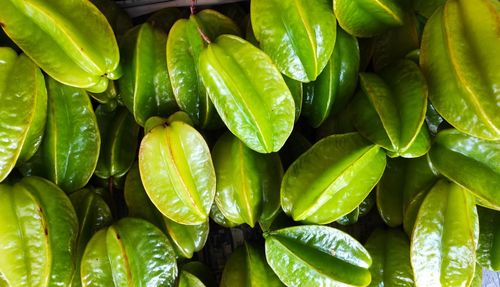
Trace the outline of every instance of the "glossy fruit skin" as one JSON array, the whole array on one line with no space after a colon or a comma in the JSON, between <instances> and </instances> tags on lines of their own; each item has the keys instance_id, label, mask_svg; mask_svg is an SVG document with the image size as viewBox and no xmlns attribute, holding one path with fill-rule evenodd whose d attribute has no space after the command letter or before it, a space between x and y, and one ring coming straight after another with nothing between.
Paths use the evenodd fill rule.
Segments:
<instances>
[{"instance_id":1,"label":"glossy fruit skin","mask_svg":"<svg viewBox=\"0 0 500 287\"><path fill-rule=\"evenodd\" d=\"M262 249L248 243L244 243L244 245L236 249L231 255L224 268L220 285L221 287L240 286L256 287L261 286L284 286L277 277L267 263L265 255Z\"/></svg>"},{"instance_id":2,"label":"glossy fruit skin","mask_svg":"<svg viewBox=\"0 0 500 287\"><path fill-rule=\"evenodd\" d=\"M119 66L120 57L117 44L112 29L104 16L90 1L78 0L60 0L47 2L35 1L10 1L3 1L3 8L0 12L0 21L5 32L33 61L52 77L65 84L98 93L106 90L108 83L108 79L117 79L122 75Z\"/></svg>"},{"instance_id":3,"label":"glossy fruit skin","mask_svg":"<svg viewBox=\"0 0 500 287\"><path fill-rule=\"evenodd\" d=\"M209 229L208 221L198 225L183 225L169 219L161 214L150 200L141 182L138 165L135 163L128 173L125 181L124 194L125 200L128 208L129 216L145 219L156 226L166 234L170 241L177 255L186 258L192 258L194 252L198 252L203 248L208 237Z\"/></svg>"},{"instance_id":4,"label":"glossy fruit skin","mask_svg":"<svg viewBox=\"0 0 500 287\"><path fill-rule=\"evenodd\" d=\"M150 223L141 219L131 218L124 218L108 228L99 230L89 242L84 253L81 264L82 286L173 286L178 272L175 260L175 254L167 238L160 230Z\"/></svg>"},{"instance_id":5,"label":"glossy fruit skin","mask_svg":"<svg viewBox=\"0 0 500 287\"><path fill-rule=\"evenodd\" d=\"M188 113L196 126L203 128L217 128L221 125L220 120L201 79L199 64L200 53L207 45L200 34L201 30L211 41L215 40L219 35L226 34L240 35L241 33L236 24L228 17L216 11L209 9L205 9L196 14L190 16L189 19L181 19L175 22L169 33L166 49L167 61L170 76L174 95L180 109Z\"/></svg>"},{"instance_id":6,"label":"glossy fruit skin","mask_svg":"<svg viewBox=\"0 0 500 287\"><path fill-rule=\"evenodd\" d=\"M290 1L268 0L255 0L251 2L250 13L253 30L262 50L267 53L276 64L280 72L293 79L303 82L314 81L324 68L331 56L335 43L335 18L328 0L298 0Z\"/></svg>"},{"instance_id":7,"label":"glossy fruit skin","mask_svg":"<svg viewBox=\"0 0 500 287\"><path fill-rule=\"evenodd\" d=\"M369 286L377 286L398 287L402 286L413 287L414 283L410 260L410 243L405 233L397 229L387 229L389 230L376 229L370 236L365 246L366 250L369 252L372 259L372 264L370 268L372 279Z\"/></svg>"},{"instance_id":8,"label":"glossy fruit skin","mask_svg":"<svg viewBox=\"0 0 500 287\"><path fill-rule=\"evenodd\" d=\"M144 23L133 28L126 33L120 43L120 47L122 55L123 76L119 81L122 99L125 105L132 114L139 125L143 126L147 119L153 116L159 116L166 117L178 109L171 86L165 53L165 46L167 42L167 33L154 26L150 23Z\"/></svg>"},{"instance_id":9,"label":"glossy fruit skin","mask_svg":"<svg viewBox=\"0 0 500 287\"><path fill-rule=\"evenodd\" d=\"M303 110L302 114L307 120L312 127L316 128L322 124L330 114L335 105L335 111L339 111L344 107L356 88L359 65L359 49L357 39L343 31L341 28L337 27L335 46L331 57L326 66L314 82L308 83L304 85L304 97Z\"/></svg>"},{"instance_id":10,"label":"glossy fruit skin","mask_svg":"<svg viewBox=\"0 0 500 287\"><path fill-rule=\"evenodd\" d=\"M500 142L484 140L467 135L453 129L450 129L439 132L428 155L431 162L435 169L444 176L467 189L478 198L488 207L500 211L500 167L498 164L500 161Z\"/></svg>"},{"instance_id":11,"label":"glossy fruit skin","mask_svg":"<svg viewBox=\"0 0 500 287\"><path fill-rule=\"evenodd\" d=\"M420 63L429 85L429 96L433 105L442 117L454 127L464 133L477 137L490 140L500 140L500 115L497 108L500 104L498 86L500 82L500 75L497 70L500 65L500 59L493 54L500 43L500 38L497 33L500 28L498 5L497 1L479 0L453 0L447 1L444 6L439 8L428 21L425 27L422 39Z\"/></svg>"},{"instance_id":12,"label":"glossy fruit skin","mask_svg":"<svg viewBox=\"0 0 500 287\"><path fill-rule=\"evenodd\" d=\"M381 148L366 141L357 132L339 135L333 135L320 140L301 156L289 167L284 176L281 187L281 206L286 213L292 216L295 221L302 221L320 224L326 224L334 221L354 210L366 197L382 176L386 163L386 156Z\"/></svg>"},{"instance_id":13,"label":"glossy fruit skin","mask_svg":"<svg viewBox=\"0 0 500 287\"><path fill-rule=\"evenodd\" d=\"M85 186L95 170L99 154L101 140L95 114L90 100L85 90L63 85L50 78L46 80L48 96L47 120L43 140L37 152L21 169L25 175L39 175L51 180L69 194Z\"/></svg>"},{"instance_id":14,"label":"glossy fruit skin","mask_svg":"<svg viewBox=\"0 0 500 287\"><path fill-rule=\"evenodd\" d=\"M279 210L280 203L279 198L281 179L283 175L283 170L278 154L260 154L250 149L242 142L230 133L226 133L218 140L213 149L212 154L216 175L216 190L215 202L225 218L234 223L241 224L246 223L253 227L257 221L262 222L272 221L272 220Z\"/></svg>"},{"instance_id":15,"label":"glossy fruit skin","mask_svg":"<svg viewBox=\"0 0 500 287\"><path fill-rule=\"evenodd\" d=\"M234 134L250 148L261 153L268 153L277 151L282 147L292 130L294 122L295 106L293 98L281 75L271 60L265 53L239 37L230 35L223 35L201 52L199 65L201 78L214 105L222 120L230 131Z\"/></svg>"},{"instance_id":16,"label":"glossy fruit skin","mask_svg":"<svg viewBox=\"0 0 500 287\"><path fill-rule=\"evenodd\" d=\"M364 247L353 238L339 230L324 226L304 225L281 229L265 234L265 249L267 262L285 285L290 286L368 286L371 279L368 269L372 263L372 259Z\"/></svg>"},{"instance_id":17,"label":"glossy fruit skin","mask_svg":"<svg viewBox=\"0 0 500 287\"><path fill-rule=\"evenodd\" d=\"M392 28L403 25L403 20L404 14L403 10L399 5L401 4L388 0L370 0L366 1L360 0L333 0L335 15L340 26L351 35L358 37L371 37L384 32Z\"/></svg>"},{"instance_id":18,"label":"glossy fruit skin","mask_svg":"<svg viewBox=\"0 0 500 287\"><path fill-rule=\"evenodd\" d=\"M355 125L363 136L388 150L391 157L400 156L413 158L424 155L430 147L430 139L424 122L427 105L427 86L424 78L418 66L409 60L402 60L385 68L377 74L369 73L360 73L360 80L361 89L354 100Z\"/></svg>"},{"instance_id":19,"label":"glossy fruit skin","mask_svg":"<svg viewBox=\"0 0 500 287\"><path fill-rule=\"evenodd\" d=\"M468 191L453 183L448 182L444 179L440 179L429 192L420 207L412 235L411 244L411 261L415 277L416 286L468 286L473 278L476 263L475 258L476 250L479 234L479 224L474 199Z\"/></svg>"},{"instance_id":20,"label":"glossy fruit skin","mask_svg":"<svg viewBox=\"0 0 500 287\"><path fill-rule=\"evenodd\" d=\"M480 229L479 240L476 254L478 263L483 267L498 272L500 269L500 227L498 223L500 220L500 212L481 207L477 207L479 219Z\"/></svg>"},{"instance_id":21,"label":"glossy fruit skin","mask_svg":"<svg viewBox=\"0 0 500 287\"><path fill-rule=\"evenodd\" d=\"M112 216L111 211L105 200L99 195L97 191L91 188L85 188L71 194L69 198L74 207L79 223L79 230L76 242L75 255L77 268L73 277L72 286L76 287L81 285L80 269L79 267L86 245L94 234L99 230L112 224L113 217Z\"/></svg>"},{"instance_id":22,"label":"glossy fruit skin","mask_svg":"<svg viewBox=\"0 0 500 287\"><path fill-rule=\"evenodd\" d=\"M125 107L117 107L113 110L109 111L106 106L100 105L95 111L101 139L101 147L99 157L96 168L94 172L99 178L120 177L127 173L133 163L136 156L136 152L138 143L139 126L135 121L133 117Z\"/></svg>"},{"instance_id":23,"label":"glossy fruit skin","mask_svg":"<svg viewBox=\"0 0 500 287\"><path fill-rule=\"evenodd\" d=\"M30 159L39 147L43 134L46 120L47 104L47 93L43 75L38 67L24 54L18 56L13 49L5 47L0 47L0 101L2 104L2 111L0 114L0 138L2 138L0 145L0 182L4 180L17 163L17 166Z\"/></svg>"},{"instance_id":24,"label":"glossy fruit skin","mask_svg":"<svg viewBox=\"0 0 500 287\"><path fill-rule=\"evenodd\" d=\"M37 177L26 177L14 184L0 184L0 205L2 209L2 215L0 219L0 256L0 273L7 286L70 286L75 268L75 244L78 232L78 220L70 201L63 191L54 184L44 179Z\"/></svg>"},{"instance_id":25,"label":"glossy fruit skin","mask_svg":"<svg viewBox=\"0 0 500 287\"><path fill-rule=\"evenodd\" d=\"M178 223L188 225L197 225L206 222L215 194L215 173L209 149L204 139L194 128L183 122L175 121L166 126L162 125L151 130L142 140L139 155L139 166L142 182L149 197L155 206L168 218Z\"/></svg>"}]
</instances>

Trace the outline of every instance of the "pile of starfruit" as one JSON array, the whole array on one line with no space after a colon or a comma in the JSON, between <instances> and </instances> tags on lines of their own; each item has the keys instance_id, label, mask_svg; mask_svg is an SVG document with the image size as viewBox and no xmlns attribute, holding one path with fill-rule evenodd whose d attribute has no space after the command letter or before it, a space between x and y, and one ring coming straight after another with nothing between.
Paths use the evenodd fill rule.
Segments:
<instances>
[{"instance_id":1,"label":"pile of starfruit","mask_svg":"<svg viewBox=\"0 0 500 287\"><path fill-rule=\"evenodd\" d=\"M229 286L419 286L480 286L483 268L500 271L500 1L491 0L260 0L209 7L169 8L132 20L112 0L0 0L0 202L0 286ZM224 267L209 266L204 247L214 233L223 229L250 230L252 235L229 256ZM217 256L229 255L227 248Z\"/></svg>"}]
</instances>

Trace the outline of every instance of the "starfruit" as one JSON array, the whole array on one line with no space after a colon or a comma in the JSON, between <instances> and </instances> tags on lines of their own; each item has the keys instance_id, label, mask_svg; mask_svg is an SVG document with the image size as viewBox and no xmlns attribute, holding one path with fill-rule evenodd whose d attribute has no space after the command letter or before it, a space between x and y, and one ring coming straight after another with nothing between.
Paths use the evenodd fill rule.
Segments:
<instances>
[{"instance_id":1,"label":"starfruit","mask_svg":"<svg viewBox=\"0 0 500 287\"><path fill-rule=\"evenodd\" d=\"M331 0L299 0L291 1L269 0L253 0L250 4L250 13L253 30L262 50L268 54L282 73L291 78L303 82L314 81L326 66L334 49L336 28L336 23L331 6Z\"/></svg>"},{"instance_id":2,"label":"starfruit","mask_svg":"<svg viewBox=\"0 0 500 287\"><path fill-rule=\"evenodd\" d=\"M144 126L147 119L153 116L159 116L166 117L177 110L177 106L169 78L169 73L165 56L165 47L167 40L167 33L149 23L144 23L133 28L126 33L120 43L120 47L122 55L123 77L120 78L119 82L122 99L125 105L133 115L139 125Z\"/></svg>"},{"instance_id":3,"label":"starfruit","mask_svg":"<svg viewBox=\"0 0 500 287\"><path fill-rule=\"evenodd\" d=\"M372 262L370 255L362 245L349 235L339 230L325 226L305 225L281 229L265 234L265 249L267 262L283 283L288 286L303 286L307 287L326 286L368 286L371 279L369 268Z\"/></svg>"},{"instance_id":4,"label":"starfruit","mask_svg":"<svg viewBox=\"0 0 500 287\"><path fill-rule=\"evenodd\" d=\"M434 168L447 178L464 187L474 194L484 204L488 207L500 211L500 142L484 140L467 135L453 129L450 129L439 132L428 155Z\"/></svg>"},{"instance_id":5,"label":"starfruit","mask_svg":"<svg viewBox=\"0 0 500 287\"><path fill-rule=\"evenodd\" d=\"M2 104L2 110L0 114L0 182L4 180L16 164L20 164L30 159L39 147L45 126L47 106L47 93L43 75L38 67L24 54L18 56L13 49L5 47L0 47L0 101Z\"/></svg>"},{"instance_id":6,"label":"starfruit","mask_svg":"<svg viewBox=\"0 0 500 287\"><path fill-rule=\"evenodd\" d=\"M316 80L313 82L305 84L304 91L303 115L307 120L311 126L316 128L322 124L328 117L334 107L337 112L343 109L356 88L359 65L359 46L356 38L348 34L340 28L337 28L335 47L332 55L328 63Z\"/></svg>"},{"instance_id":7,"label":"starfruit","mask_svg":"<svg viewBox=\"0 0 500 287\"><path fill-rule=\"evenodd\" d=\"M458 130L476 137L492 140L500 140L500 114L498 110L500 103L500 93L498 89L500 82L500 59L495 52L500 45L500 37L498 33L500 26L500 13L498 2L487 0L450 0L436 11L426 24L422 39L420 63L429 85L429 97L434 107L445 120Z\"/></svg>"},{"instance_id":8,"label":"starfruit","mask_svg":"<svg viewBox=\"0 0 500 287\"><path fill-rule=\"evenodd\" d=\"M175 121L166 126L161 125L151 130L142 140L139 155L139 165L142 182L149 197L155 206L168 218L178 223L188 225L197 225L206 222L215 194L215 173L209 149L203 137L192 127L185 123L179 121Z\"/></svg>"},{"instance_id":9,"label":"starfruit","mask_svg":"<svg viewBox=\"0 0 500 287\"><path fill-rule=\"evenodd\" d=\"M372 260L372 265L370 266L371 280L370 286L403 287L414 287L413 273L410 262L410 243L405 233L397 229L391 229L387 230L377 229L370 236L365 246L366 250L370 253Z\"/></svg>"},{"instance_id":10,"label":"starfruit","mask_svg":"<svg viewBox=\"0 0 500 287\"><path fill-rule=\"evenodd\" d=\"M360 73L360 79L361 89L358 93L354 102L355 125L361 134L373 142L388 150L390 156L417 157L424 155L430 147L430 140L427 129L424 123L427 104L427 86L424 78L418 66L409 60L401 60L395 64L388 66L378 74L368 73Z\"/></svg>"},{"instance_id":11,"label":"starfruit","mask_svg":"<svg viewBox=\"0 0 500 287\"><path fill-rule=\"evenodd\" d=\"M167 62L175 99L182 110L188 113L197 126L204 128L217 128L220 124L220 120L209 97L200 77L199 60L200 54L207 44L202 37L201 33L210 39L215 40L219 35L226 34L240 35L239 27L228 17L214 10L207 9L190 16L189 19L180 19L173 25L168 37L167 46Z\"/></svg>"},{"instance_id":12,"label":"starfruit","mask_svg":"<svg viewBox=\"0 0 500 287\"><path fill-rule=\"evenodd\" d=\"M34 0L24 1L7 0L2 2L2 8L0 12L0 22L3 29L10 38L43 70L53 78L60 82L73 87L83 88L96 93L106 91L109 79L117 79L122 75L119 66L120 55L113 30L104 16L90 1L82 0L72 0L38 1Z\"/></svg>"},{"instance_id":13,"label":"starfruit","mask_svg":"<svg viewBox=\"0 0 500 287\"><path fill-rule=\"evenodd\" d=\"M75 246L78 230L78 220L70 201L63 191L54 184L44 179L37 177L26 177L14 184L0 184L0 208L2 212L0 219L0 276L5 282L6 286L70 286L75 268Z\"/></svg>"},{"instance_id":14,"label":"starfruit","mask_svg":"<svg viewBox=\"0 0 500 287\"><path fill-rule=\"evenodd\" d=\"M388 0L334 0L334 9L335 15L339 24L345 31L354 36L359 37L371 37L382 33L392 28L403 25L404 12L398 1Z\"/></svg>"},{"instance_id":15,"label":"starfruit","mask_svg":"<svg viewBox=\"0 0 500 287\"><path fill-rule=\"evenodd\" d=\"M91 102L85 90L64 85L57 82L53 79L49 78L47 82L48 100L47 121L43 140L37 153L25 164L21 168L24 174L42 176L52 181L62 188L65 192L70 193L84 187L94 172L98 159L101 142L97 122Z\"/></svg>"},{"instance_id":16,"label":"starfruit","mask_svg":"<svg viewBox=\"0 0 500 287\"><path fill-rule=\"evenodd\" d=\"M253 245L245 242L243 246L241 246L234 251L229 258L224 268L220 285L221 287L244 286L252 287L265 286L273 287L274 286L284 286L277 277L267 263L264 251Z\"/></svg>"},{"instance_id":17,"label":"starfruit","mask_svg":"<svg viewBox=\"0 0 500 287\"><path fill-rule=\"evenodd\" d=\"M223 35L201 52L199 66L201 78L214 105L222 120L233 134L246 144L250 148L261 153L268 153L278 151L283 145L293 129L295 110L294 100L283 78L270 59L266 54L251 44L236 36L230 35Z\"/></svg>"},{"instance_id":18,"label":"starfruit","mask_svg":"<svg viewBox=\"0 0 500 287\"><path fill-rule=\"evenodd\" d=\"M426 196L420 207L412 235L411 244L411 261L417 287L424 286L468 286L472 281L476 264L475 256L479 233L478 217L473 196L468 191L455 184L442 179L436 183Z\"/></svg>"},{"instance_id":19,"label":"starfruit","mask_svg":"<svg viewBox=\"0 0 500 287\"><path fill-rule=\"evenodd\" d=\"M131 167L135 159L138 142L139 127L136 123L133 117L125 107L118 107L110 111L106 105L100 105L95 112L101 138L101 145L99 157L96 168L94 172L99 178L119 177L123 176Z\"/></svg>"},{"instance_id":20,"label":"starfruit","mask_svg":"<svg viewBox=\"0 0 500 287\"><path fill-rule=\"evenodd\" d=\"M150 223L141 219L131 218L124 218L111 226L97 232L88 243L83 256L80 267L82 282L82 286L173 286L178 272L174 251L167 238L160 230Z\"/></svg>"},{"instance_id":21,"label":"starfruit","mask_svg":"<svg viewBox=\"0 0 500 287\"><path fill-rule=\"evenodd\" d=\"M480 207L477 208L478 212L480 229L479 240L476 254L478 263L487 268L496 272L500 271L500 212Z\"/></svg>"},{"instance_id":22,"label":"starfruit","mask_svg":"<svg viewBox=\"0 0 500 287\"><path fill-rule=\"evenodd\" d=\"M382 176L386 163L386 157L384 152L379 146L371 144L356 133L349 133L340 135L333 135L320 140L301 156L289 167L284 176L281 187L281 206L286 213L292 216L295 221L302 221L320 224L330 223L351 212L363 201Z\"/></svg>"},{"instance_id":23,"label":"starfruit","mask_svg":"<svg viewBox=\"0 0 500 287\"><path fill-rule=\"evenodd\" d=\"M90 239L97 231L110 225L113 218L109 207L104 199L95 191L91 188L85 188L71 194L70 199L75 209L79 223L79 230L76 242L75 255L77 268L73 277L72 286L76 287L81 285L80 269L79 267L86 246Z\"/></svg>"},{"instance_id":24,"label":"starfruit","mask_svg":"<svg viewBox=\"0 0 500 287\"><path fill-rule=\"evenodd\" d=\"M279 196L281 180L283 174L283 170L278 154L260 154L250 149L242 142L230 133L227 133L218 140L213 149L212 154L216 175L216 191L215 202L225 218L234 223L241 224L245 223L253 227L257 221L263 223L271 221L279 210L280 202Z\"/></svg>"}]
</instances>

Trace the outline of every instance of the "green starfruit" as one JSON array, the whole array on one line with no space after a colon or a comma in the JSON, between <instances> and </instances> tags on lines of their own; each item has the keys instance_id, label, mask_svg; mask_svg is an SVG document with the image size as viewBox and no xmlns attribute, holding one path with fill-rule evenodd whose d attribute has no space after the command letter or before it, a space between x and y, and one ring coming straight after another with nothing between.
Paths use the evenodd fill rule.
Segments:
<instances>
[{"instance_id":1,"label":"green starfruit","mask_svg":"<svg viewBox=\"0 0 500 287\"><path fill-rule=\"evenodd\" d=\"M105 201L97 192L90 188L86 188L70 194L70 199L75 209L80 226L76 242L75 255L77 268L73 277L72 286L76 287L81 285L80 269L79 267L86 245L94 234L99 230L108 226L112 223L112 216L110 208Z\"/></svg>"},{"instance_id":2,"label":"green starfruit","mask_svg":"<svg viewBox=\"0 0 500 287\"><path fill-rule=\"evenodd\" d=\"M165 117L176 111L177 107L169 78L169 73L167 63L165 56L165 47L167 40L167 33L149 23L144 23L128 31L124 36L120 44L124 74L119 81L121 96L125 105L133 115L138 124L144 126L145 121L152 116L161 116Z\"/></svg>"},{"instance_id":3,"label":"green starfruit","mask_svg":"<svg viewBox=\"0 0 500 287\"><path fill-rule=\"evenodd\" d=\"M288 286L303 286L307 287L326 286L368 286L371 279L369 270L372 260L368 252L361 244L344 232L330 227L322 226L305 225L281 229L265 234L265 249L267 262L283 283Z\"/></svg>"},{"instance_id":4,"label":"green starfruit","mask_svg":"<svg viewBox=\"0 0 500 287\"><path fill-rule=\"evenodd\" d=\"M351 212L363 201L382 176L386 163L386 156L381 148L366 141L357 132L339 135L333 135L320 140L301 156L289 167L284 176L281 187L281 203L283 210L297 221L303 221L321 224L330 223Z\"/></svg>"},{"instance_id":5,"label":"green starfruit","mask_svg":"<svg viewBox=\"0 0 500 287\"><path fill-rule=\"evenodd\" d=\"M354 36L359 37L371 37L382 33L392 28L403 25L404 21L404 10L400 7L400 3L398 1L386 0L334 0L334 9L335 15L339 24L345 31Z\"/></svg>"},{"instance_id":6,"label":"green starfruit","mask_svg":"<svg viewBox=\"0 0 500 287\"><path fill-rule=\"evenodd\" d=\"M500 211L500 142L484 140L467 135L453 129L450 129L439 132L429 153L429 158L433 166L444 176L467 189L471 192L489 207Z\"/></svg>"},{"instance_id":7,"label":"green starfruit","mask_svg":"<svg viewBox=\"0 0 500 287\"><path fill-rule=\"evenodd\" d=\"M442 179L436 183L426 196L420 207L412 235L411 244L411 261L415 277L416 286L468 286L472 281L476 264L475 255L479 232L478 217L473 197L466 190L455 184Z\"/></svg>"},{"instance_id":8,"label":"green starfruit","mask_svg":"<svg viewBox=\"0 0 500 287\"><path fill-rule=\"evenodd\" d=\"M228 17L213 10L207 9L190 16L189 19L180 19L174 24L169 34L167 44L167 62L175 99L182 110L188 113L197 126L204 128L214 128L220 126L220 120L208 95L205 87L201 80L199 61L200 54L207 44L203 38L201 33L209 39L214 41L219 35L226 34L240 35L239 27Z\"/></svg>"},{"instance_id":9,"label":"green starfruit","mask_svg":"<svg viewBox=\"0 0 500 287\"><path fill-rule=\"evenodd\" d=\"M0 114L0 182L4 180L16 164L20 164L30 159L39 147L44 130L46 118L47 106L47 94L44 77L39 68L24 54L19 56L13 49L5 47L0 47L0 101L2 104L2 110Z\"/></svg>"},{"instance_id":10,"label":"green starfruit","mask_svg":"<svg viewBox=\"0 0 500 287\"><path fill-rule=\"evenodd\" d=\"M295 110L294 100L283 78L270 59L266 54L251 44L236 36L230 35L223 35L201 52L199 66L201 78L214 105L222 120L233 134L234 134L250 148L261 153L268 153L278 151L283 145L293 129Z\"/></svg>"},{"instance_id":11,"label":"green starfruit","mask_svg":"<svg viewBox=\"0 0 500 287\"><path fill-rule=\"evenodd\" d=\"M113 225L97 232L88 243L83 256L80 267L82 282L82 286L173 286L178 272L174 251L167 238L160 230L150 223L141 219L131 218L124 218Z\"/></svg>"},{"instance_id":12,"label":"green starfruit","mask_svg":"<svg viewBox=\"0 0 500 287\"><path fill-rule=\"evenodd\" d=\"M138 142L139 127L136 123L133 117L125 107L118 107L113 110L109 111L106 106L100 105L96 110L96 116L101 138L101 147L99 157L96 168L95 173L99 178L119 177L123 176L130 168L134 161Z\"/></svg>"},{"instance_id":13,"label":"green starfruit","mask_svg":"<svg viewBox=\"0 0 500 287\"><path fill-rule=\"evenodd\" d=\"M44 179L37 177L26 177L14 184L0 184L0 209L2 213L0 220L0 276L6 285L1 286L70 286L75 268L75 246L78 230L78 220L70 201L63 191L54 184Z\"/></svg>"},{"instance_id":14,"label":"green starfruit","mask_svg":"<svg viewBox=\"0 0 500 287\"><path fill-rule=\"evenodd\" d=\"M361 89L358 93L354 103L355 125L361 134L373 142L388 150L390 156L417 157L424 155L430 147L430 140L427 129L424 123L427 105L427 88L424 78L417 65L409 60L401 60L395 64L387 67L378 74L368 73L360 73Z\"/></svg>"},{"instance_id":15,"label":"green starfruit","mask_svg":"<svg viewBox=\"0 0 500 287\"><path fill-rule=\"evenodd\" d=\"M218 140L213 149L212 154L216 175L216 191L215 202L225 218L234 223L239 224L245 223L253 227L256 222L267 222L272 220L279 210L280 202L279 196L281 180L283 173L283 169L278 154L260 154L250 149L242 142L230 133L227 133Z\"/></svg>"},{"instance_id":16,"label":"green starfruit","mask_svg":"<svg viewBox=\"0 0 500 287\"><path fill-rule=\"evenodd\" d=\"M291 1L269 0L253 0L250 4L250 13L253 30L262 50L268 54L282 73L291 78L303 82L314 81L326 66L334 48L335 43L336 23L329 0L297 0Z\"/></svg>"},{"instance_id":17,"label":"green starfruit","mask_svg":"<svg viewBox=\"0 0 500 287\"><path fill-rule=\"evenodd\" d=\"M186 225L197 225L206 222L215 194L215 173L209 149L204 139L194 128L183 122L175 121L169 125L155 127L143 138L139 153L139 165L142 182L149 197L155 206L168 218L178 223Z\"/></svg>"},{"instance_id":18,"label":"green starfruit","mask_svg":"<svg viewBox=\"0 0 500 287\"><path fill-rule=\"evenodd\" d=\"M458 130L476 137L492 140L500 140L500 114L498 110L500 99L498 87L500 83L500 74L497 69L500 65L500 58L496 56L495 52L500 45L500 38L498 34L500 27L500 10L497 2L488 0L450 0L436 11L426 24L422 38L420 64L428 82L430 99L434 107L445 120Z\"/></svg>"},{"instance_id":19,"label":"green starfruit","mask_svg":"<svg viewBox=\"0 0 500 287\"><path fill-rule=\"evenodd\" d=\"M3 29L6 33L39 67L56 80L67 85L85 89L98 93L106 90L109 79L117 79L122 75L119 66L120 57L118 47L112 28L104 16L90 1L80 0L69 0L41 1L34 0L24 1L7 0L2 2L2 8L0 12L0 22Z\"/></svg>"},{"instance_id":20,"label":"green starfruit","mask_svg":"<svg viewBox=\"0 0 500 287\"><path fill-rule=\"evenodd\" d=\"M335 111L339 111L344 108L356 88L359 65L359 47L356 38L348 34L338 26L336 36L335 47L332 55L328 63L316 80L313 82L305 84L304 101L302 114L308 121L311 126L316 128L322 124L328 117L335 105Z\"/></svg>"},{"instance_id":21,"label":"green starfruit","mask_svg":"<svg viewBox=\"0 0 500 287\"><path fill-rule=\"evenodd\" d=\"M370 267L370 271L372 279L369 286L404 287L414 287L413 274L410 261L410 244L405 233L397 229L391 229L387 230L377 229L370 236L365 246L366 250L370 253L372 260L372 264Z\"/></svg>"},{"instance_id":22,"label":"green starfruit","mask_svg":"<svg viewBox=\"0 0 500 287\"><path fill-rule=\"evenodd\" d=\"M85 186L94 172L98 159L101 140L95 114L90 100L85 90L64 85L57 82L53 79L49 78L47 82L48 99L47 118L43 140L36 154L25 164L21 168L24 174L42 176L52 181L62 188L65 192L70 193Z\"/></svg>"}]
</instances>

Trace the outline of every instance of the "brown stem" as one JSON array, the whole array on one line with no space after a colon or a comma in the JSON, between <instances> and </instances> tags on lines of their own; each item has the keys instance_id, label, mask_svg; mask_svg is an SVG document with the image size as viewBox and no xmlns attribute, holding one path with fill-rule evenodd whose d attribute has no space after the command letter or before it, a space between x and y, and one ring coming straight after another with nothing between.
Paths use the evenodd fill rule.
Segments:
<instances>
[{"instance_id":1,"label":"brown stem","mask_svg":"<svg viewBox=\"0 0 500 287\"><path fill-rule=\"evenodd\" d=\"M209 38L200 28L201 27L197 27L197 29L200 35L204 41L208 44L212 43L211 42Z\"/></svg>"},{"instance_id":2,"label":"brown stem","mask_svg":"<svg viewBox=\"0 0 500 287\"><path fill-rule=\"evenodd\" d=\"M191 0L190 11L191 15L194 15L195 14L195 10L196 0Z\"/></svg>"}]
</instances>

